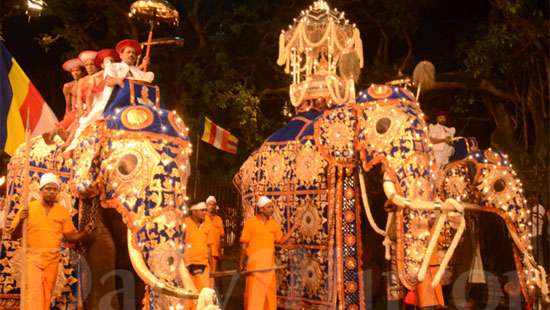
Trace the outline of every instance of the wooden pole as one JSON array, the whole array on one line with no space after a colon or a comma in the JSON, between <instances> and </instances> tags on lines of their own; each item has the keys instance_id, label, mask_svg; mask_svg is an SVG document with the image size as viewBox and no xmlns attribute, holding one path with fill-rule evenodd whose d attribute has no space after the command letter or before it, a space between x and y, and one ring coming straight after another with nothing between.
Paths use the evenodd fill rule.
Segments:
<instances>
[{"instance_id":1,"label":"wooden pole","mask_svg":"<svg viewBox=\"0 0 550 310\"><path fill-rule=\"evenodd\" d=\"M25 150L23 176L23 191L21 196L23 208L28 210L29 202L30 174L30 157L31 143L30 138L31 134L30 129L30 106L27 106L27 115L25 131ZM26 309L25 304L26 301L24 297L26 292L26 282L27 266L26 262L27 252L27 218L24 218L22 226L22 243L21 247L23 251L23 264L22 271L21 275L20 302L21 309Z\"/></svg>"},{"instance_id":2,"label":"wooden pole","mask_svg":"<svg viewBox=\"0 0 550 310\"><path fill-rule=\"evenodd\" d=\"M196 175L194 179L193 194L193 199L196 199L200 175L199 166L199 161L200 139L200 135L201 129L197 130L196 147L197 148L195 154L195 167Z\"/></svg>"},{"instance_id":3,"label":"wooden pole","mask_svg":"<svg viewBox=\"0 0 550 310\"><path fill-rule=\"evenodd\" d=\"M144 59L144 60L147 59L150 64L150 56L152 41L154 25L154 21L150 21L150 29L148 35L148 39L147 43L146 52ZM148 67L148 63L146 63L143 71L147 71Z\"/></svg>"}]
</instances>

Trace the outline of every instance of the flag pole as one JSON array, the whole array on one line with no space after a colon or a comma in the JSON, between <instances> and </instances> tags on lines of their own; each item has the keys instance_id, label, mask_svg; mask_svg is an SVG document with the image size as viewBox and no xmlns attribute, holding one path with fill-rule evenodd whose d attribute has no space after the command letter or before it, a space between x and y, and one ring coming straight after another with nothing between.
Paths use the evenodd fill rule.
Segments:
<instances>
[{"instance_id":1,"label":"flag pole","mask_svg":"<svg viewBox=\"0 0 550 310\"><path fill-rule=\"evenodd\" d=\"M199 159L200 141L201 129L197 130L197 136L196 141L197 149L195 153L195 167L196 175L194 179L193 194L193 199L196 199L198 187L199 177L200 179L199 163ZM202 124L203 122L204 121L199 122ZM199 127L203 126L204 125L200 125Z\"/></svg>"},{"instance_id":2,"label":"flag pole","mask_svg":"<svg viewBox=\"0 0 550 310\"><path fill-rule=\"evenodd\" d=\"M30 137L30 107L28 104L27 109L26 121L25 134L25 150L23 176L23 185L22 200L24 209L28 210L29 202L30 174L30 152L31 148ZM20 298L20 303L21 309L26 309L25 305L26 301L24 297L25 297L26 293L26 282L27 266L26 262L27 246L27 218L24 218L22 226L22 239L23 261L22 275L21 279Z\"/></svg>"}]
</instances>

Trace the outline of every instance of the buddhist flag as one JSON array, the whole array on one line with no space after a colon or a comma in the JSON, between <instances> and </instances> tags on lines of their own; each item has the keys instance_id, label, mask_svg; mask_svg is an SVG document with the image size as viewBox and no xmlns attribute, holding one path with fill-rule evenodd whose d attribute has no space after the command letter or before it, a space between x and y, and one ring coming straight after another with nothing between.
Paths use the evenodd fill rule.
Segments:
<instances>
[{"instance_id":1,"label":"buddhist flag","mask_svg":"<svg viewBox=\"0 0 550 310\"><path fill-rule=\"evenodd\" d=\"M238 139L234 136L228 131L219 126L214 123L208 118L204 117L202 121L203 124L202 129L201 140L208 143L221 150L232 154L236 154L237 150Z\"/></svg>"},{"instance_id":2,"label":"buddhist flag","mask_svg":"<svg viewBox=\"0 0 550 310\"><path fill-rule=\"evenodd\" d=\"M57 118L53 112L43 99L40 94L18 64L5 47L0 40L0 147L10 156L14 154L18 146L25 142L25 132L27 121L27 112L29 112L29 124L31 135L38 135L54 129L57 122Z\"/></svg>"}]
</instances>

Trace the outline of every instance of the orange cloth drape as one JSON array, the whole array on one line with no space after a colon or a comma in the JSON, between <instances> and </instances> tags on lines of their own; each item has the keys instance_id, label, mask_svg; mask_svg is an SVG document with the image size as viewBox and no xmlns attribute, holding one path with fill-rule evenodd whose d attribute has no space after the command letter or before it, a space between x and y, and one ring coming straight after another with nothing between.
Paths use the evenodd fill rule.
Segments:
<instances>
[{"instance_id":1,"label":"orange cloth drape","mask_svg":"<svg viewBox=\"0 0 550 310\"><path fill-rule=\"evenodd\" d=\"M214 231L214 235L215 237L214 242L212 246L212 256L215 257L219 257L220 255L221 243L221 239L225 235L223 222L220 216L216 215L213 216L208 216L212 223L212 227Z\"/></svg>"}]
</instances>

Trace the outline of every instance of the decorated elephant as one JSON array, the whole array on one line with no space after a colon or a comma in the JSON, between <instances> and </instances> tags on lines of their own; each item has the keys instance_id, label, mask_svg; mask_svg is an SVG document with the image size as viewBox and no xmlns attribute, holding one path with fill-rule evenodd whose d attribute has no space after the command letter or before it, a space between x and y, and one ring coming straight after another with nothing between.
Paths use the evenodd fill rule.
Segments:
<instances>
[{"instance_id":1,"label":"decorated elephant","mask_svg":"<svg viewBox=\"0 0 550 310\"><path fill-rule=\"evenodd\" d=\"M470 210L488 212L495 214L503 220L513 243L513 255L522 295L529 304L537 304L537 297L543 297L538 301L550 302L545 269L535 261L532 251L531 242L531 216L524 197L522 184L508 159L507 155L491 149L485 150L474 150L462 159L450 163L444 167L438 180L438 193L443 199L451 197L460 201L470 203L465 205Z\"/></svg>"},{"instance_id":2,"label":"decorated elephant","mask_svg":"<svg viewBox=\"0 0 550 310\"><path fill-rule=\"evenodd\" d=\"M188 159L191 149L185 124L177 114L152 105L133 105L132 96L141 87L150 87L158 97L158 88L132 81L126 81L125 87L118 92L114 102L119 106L104 114L104 119L90 125L78 139L78 147L73 150L72 159L65 160L61 153L62 140L52 145L45 145L42 137L33 138L31 156L31 192L37 187L36 182L40 174L51 170L63 178L62 199L65 207L71 210L75 224L81 226L93 221L98 227L89 241L83 246L84 260L79 262L70 256L71 250L64 250L64 279L57 281L63 284L63 295L56 294L55 304L62 308L76 308L85 303L86 308L93 309L104 307L118 308L117 293L113 272L116 268L115 255L126 250L117 247L121 244L127 245L129 260L134 270L145 284L144 308L154 309L182 308L184 299L197 298L198 293L182 260L185 247L183 218L186 213L186 185L190 170ZM16 305L19 284L13 258L18 242L4 241L2 253L2 297L13 296L10 302ZM22 189L22 179L21 168L25 160L22 146L10 162L10 194L8 198L8 222L20 205L18 199ZM108 210L115 210L122 220L118 220Z\"/></svg>"},{"instance_id":3,"label":"decorated elephant","mask_svg":"<svg viewBox=\"0 0 550 310\"><path fill-rule=\"evenodd\" d=\"M362 203L369 205L362 173L379 164L384 168L384 189L389 201L398 207L395 213L396 233L395 255L400 283L413 290L423 278L434 248L431 231L451 213L458 218L459 225L465 225L457 200L436 201L435 180L432 170L433 161L423 114L414 96L406 89L381 85L373 85L358 97L357 103L349 103L325 109L315 109L320 100L314 100L307 105L314 108L298 114L283 127L275 132L244 163L235 177L235 182L242 196L245 217L253 216L255 202L262 195L268 195L276 204L275 218L287 229L300 222L291 242L277 247L279 264L289 266L278 274L278 294L281 307L310 307L317 305L346 308L365 308L364 276L361 267L362 240L361 223ZM450 252L445 256L450 256L454 247L450 246ZM461 238L458 232L454 239Z\"/></svg>"}]
</instances>

